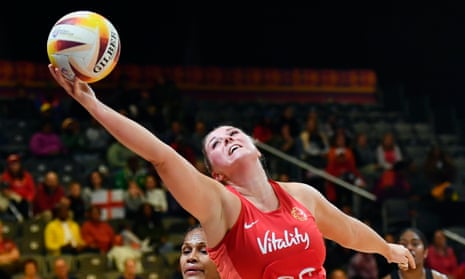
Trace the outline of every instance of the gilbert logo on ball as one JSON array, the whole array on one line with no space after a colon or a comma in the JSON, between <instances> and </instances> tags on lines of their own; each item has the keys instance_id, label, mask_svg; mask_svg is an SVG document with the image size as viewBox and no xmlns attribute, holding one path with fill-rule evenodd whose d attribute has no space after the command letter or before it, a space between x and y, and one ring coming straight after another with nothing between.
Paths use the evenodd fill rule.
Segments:
<instances>
[{"instance_id":1,"label":"gilbert logo on ball","mask_svg":"<svg viewBox=\"0 0 465 279\"><path fill-rule=\"evenodd\" d=\"M65 15L56 22L50 31L47 42L47 52L51 64L59 68L67 79L72 80L76 77L84 82L91 83L99 81L108 76L117 64L120 55L121 45L119 35L112 23L105 17L95 12L89 11L77 11Z\"/></svg>"}]
</instances>

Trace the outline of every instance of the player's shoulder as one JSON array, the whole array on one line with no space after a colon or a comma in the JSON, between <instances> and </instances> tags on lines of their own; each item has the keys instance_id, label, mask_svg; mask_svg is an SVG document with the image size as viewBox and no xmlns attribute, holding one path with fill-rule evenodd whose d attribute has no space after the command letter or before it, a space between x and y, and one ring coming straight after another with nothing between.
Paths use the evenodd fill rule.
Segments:
<instances>
[{"instance_id":1,"label":"player's shoulder","mask_svg":"<svg viewBox=\"0 0 465 279\"><path fill-rule=\"evenodd\" d=\"M284 189L291 194L305 194L303 193L310 194L317 194L319 193L316 188L308 184L299 182L278 182L280 181L276 182Z\"/></svg>"},{"instance_id":2,"label":"player's shoulder","mask_svg":"<svg viewBox=\"0 0 465 279\"><path fill-rule=\"evenodd\" d=\"M307 190L316 191L315 187L312 186L308 184L302 182L292 181L275 181L282 187L287 190Z\"/></svg>"}]
</instances>

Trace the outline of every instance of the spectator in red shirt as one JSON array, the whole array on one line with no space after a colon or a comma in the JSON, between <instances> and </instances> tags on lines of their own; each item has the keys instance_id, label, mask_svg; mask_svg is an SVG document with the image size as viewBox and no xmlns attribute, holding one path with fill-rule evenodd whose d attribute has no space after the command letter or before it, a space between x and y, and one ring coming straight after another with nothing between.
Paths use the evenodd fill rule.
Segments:
<instances>
[{"instance_id":1,"label":"spectator in red shirt","mask_svg":"<svg viewBox=\"0 0 465 279\"><path fill-rule=\"evenodd\" d=\"M20 271L20 252L16 244L11 240L3 237L3 225L0 220L0 278L5 279L10 279L16 273Z\"/></svg>"},{"instance_id":2,"label":"spectator in red shirt","mask_svg":"<svg viewBox=\"0 0 465 279\"><path fill-rule=\"evenodd\" d=\"M32 209L32 203L35 196L36 186L34 179L30 172L28 170L24 169L21 163L20 156L16 154L10 154L7 158L7 162L6 167L2 175L0 180L5 188L3 188L3 194L9 198L10 202L14 204L24 218L30 218L30 209Z\"/></svg>"},{"instance_id":3,"label":"spectator in red shirt","mask_svg":"<svg viewBox=\"0 0 465 279\"><path fill-rule=\"evenodd\" d=\"M457 272L458 268L458 261L453 248L448 245L447 240L442 230L440 228L434 232L433 239L432 243L428 247L428 255L426 259L425 265L430 268L438 271L445 274L450 278Z\"/></svg>"},{"instance_id":4,"label":"spectator in red shirt","mask_svg":"<svg viewBox=\"0 0 465 279\"><path fill-rule=\"evenodd\" d=\"M330 174L334 176L361 187L365 187L365 182L361 176L356 166L355 158L353 152L350 147L347 146L346 141L346 136L342 133L338 133L334 139L334 143L330 148L328 152L326 171ZM339 206L341 206L348 203L348 200L350 200L348 192L336 187L332 182L327 181L325 187L327 198L335 203Z\"/></svg>"},{"instance_id":5,"label":"spectator in red shirt","mask_svg":"<svg viewBox=\"0 0 465 279\"><path fill-rule=\"evenodd\" d=\"M101 219L101 210L97 205L92 205L87 212L87 220L84 221L81 227L81 234L82 238L86 243L89 248L97 251L105 255L112 247L114 243L115 239L115 234L113 229L109 223Z\"/></svg>"},{"instance_id":6,"label":"spectator in red shirt","mask_svg":"<svg viewBox=\"0 0 465 279\"><path fill-rule=\"evenodd\" d=\"M52 212L58 203L63 202L69 205L69 202L65 195L64 187L60 183L59 178L57 173L53 171L48 171L44 177L44 181L38 185L36 194L35 198L33 202L33 213L35 217L40 217L47 221L52 220Z\"/></svg>"},{"instance_id":7,"label":"spectator in red shirt","mask_svg":"<svg viewBox=\"0 0 465 279\"><path fill-rule=\"evenodd\" d=\"M273 125L272 116L270 113L266 113L254 126L252 136L257 140L264 143L269 143L273 136Z\"/></svg>"},{"instance_id":8,"label":"spectator in red shirt","mask_svg":"<svg viewBox=\"0 0 465 279\"><path fill-rule=\"evenodd\" d=\"M398 198L405 199L410 197L411 193L411 186L407 176L410 167L413 161L409 160L404 160L395 163L392 169L384 170L380 177L375 181L374 186L372 191L376 195L377 199L377 203L382 204L385 200Z\"/></svg>"}]
</instances>

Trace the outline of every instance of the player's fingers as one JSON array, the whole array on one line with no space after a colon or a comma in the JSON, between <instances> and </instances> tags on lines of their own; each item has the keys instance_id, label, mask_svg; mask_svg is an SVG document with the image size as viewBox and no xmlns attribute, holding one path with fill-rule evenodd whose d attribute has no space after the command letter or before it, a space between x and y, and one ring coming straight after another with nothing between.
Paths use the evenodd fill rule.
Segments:
<instances>
[{"instance_id":1,"label":"player's fingers","mask_svg":"<svg viewBox=\"0 0 465 279\"><path fill-rule=\"evenodd\" d=\"M69 93L73 92L71 90L72 88L69 81L66 79L64 77L60 70L56 67L51 64L49 64L49 70L54 79L56 80L58 84L59 84Z\"/></svg>"},{"instance_id":2,"label":"player's fingers","mask_svg":"<svg viewBox=\"0 0 465 279\"><path fill-rule=\"evenodd\" d=\"M402 270L407 270L408 268L408 263L399 263L398 266L399 269Z\"/></svg>"},{"instance_id":3,"label":"player's fingers","mask_svg":"<svg viewBox=\"0 0 465 279\"><path fill-rule=\"evenodd\" d=\"M55 67L51 64L49 64L48 67L51 74L54 79L57 80L57 76Z\"/></svg>"},{"instance_id":4,"label":"player's fingers","mask_svg":"<svg viewBox=\"0 0 465 279\"><path fill-rule=\"evenodd\" d=\"M407 255L408 262L408 266L410 266L410 268L415 269L416 267L415 259L411 253L409 252Z\"/></svg>"}]
</instances>

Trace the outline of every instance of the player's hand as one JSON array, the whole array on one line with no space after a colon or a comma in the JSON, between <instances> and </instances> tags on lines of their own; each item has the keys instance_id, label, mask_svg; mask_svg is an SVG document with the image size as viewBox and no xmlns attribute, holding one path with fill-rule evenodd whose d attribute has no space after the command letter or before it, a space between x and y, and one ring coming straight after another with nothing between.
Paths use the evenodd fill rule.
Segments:
<instances>
[{"instance_id":1,"label":"player's hand","mask_svg":"<svg viewBox=\"0 0 465 279\"><path fill-rule=\"evenodd\" d=\"M59 68L55 67L51 64L48 64L49 70L52 76L57 82L57 83L64 88L67 93L78 101L82 101L86 96L91 96L89 97L95 98L95 94L92 89L87 83L83 82L76 77L73 82L65 78L59 69Z\"/></svg>"},{"instance_id":2,"label":"player's hand","mask_svg":"<svg viewBox=\"0 0 465 279\"><path fill-rule=\"evenodd\" d=\"M387 258L388 262L392 263L396 263L401 270L414 269L416 268L415 260L413 256L409 250L405 247L403 245L390 243L389 246L389 254Z\"/></svg>"}]
</instances>

